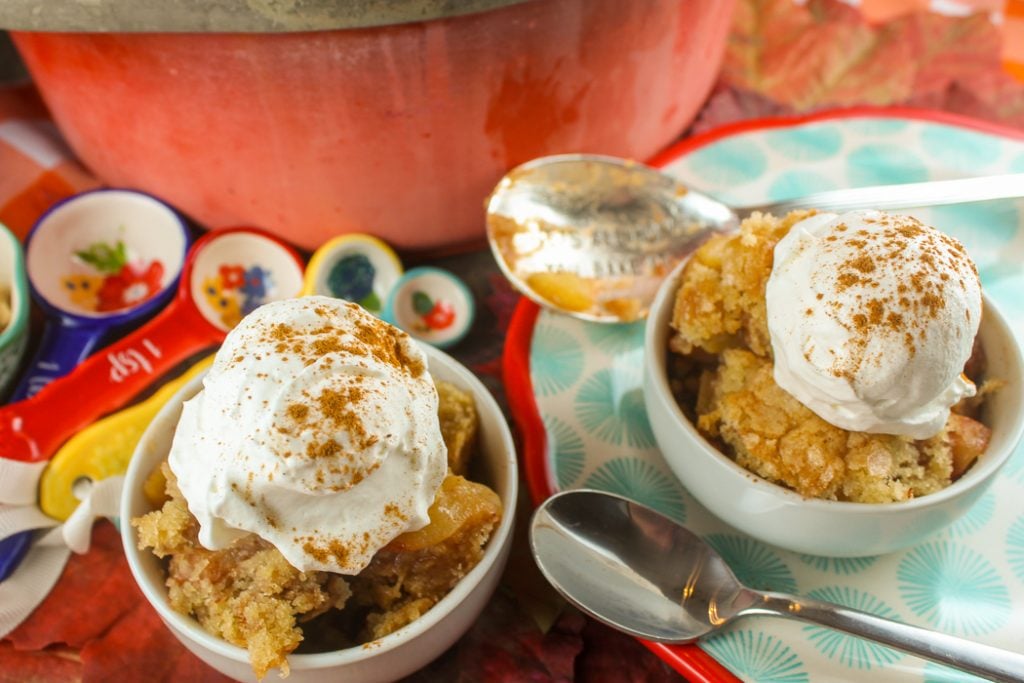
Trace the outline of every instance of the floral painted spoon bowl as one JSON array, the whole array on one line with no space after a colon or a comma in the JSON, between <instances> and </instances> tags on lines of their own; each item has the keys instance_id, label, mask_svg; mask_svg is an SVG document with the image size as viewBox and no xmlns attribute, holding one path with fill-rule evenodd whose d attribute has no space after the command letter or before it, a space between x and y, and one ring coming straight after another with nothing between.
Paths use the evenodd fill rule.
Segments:
<instances>
[{"instance_id":1,"label":"floral painted spoon bowl","mask_svg":"<svg viewBox=\"0 0 1024 683\"><path fill-rule=\"evenodd\" d=\"M359 233L351 233L335 237L318 248L311 258L307 267L302 295L320 295L338 298L357 303L372 314L380 316L390 292L404 271L399 258L387 244L373 236Z\"/></svg>"},{"instance_id":2,"label":"floral painted spoon bowl","mask_svg":"<svg viewBox=\"0 0 1024 683\"><path fill-rule=\"evenodd\" d=\"M111 331L139 321L167 303L172 296L183 266L190 239L186 225L175 211L154 197L132 190L104 189L77 194L55 205L37 221L26 241L26 267L32 294L48 319L33 359L19 381L11 400L16 401L32 396L51 381L70 372L98 346Z\"/></svg>"}]
</instances>

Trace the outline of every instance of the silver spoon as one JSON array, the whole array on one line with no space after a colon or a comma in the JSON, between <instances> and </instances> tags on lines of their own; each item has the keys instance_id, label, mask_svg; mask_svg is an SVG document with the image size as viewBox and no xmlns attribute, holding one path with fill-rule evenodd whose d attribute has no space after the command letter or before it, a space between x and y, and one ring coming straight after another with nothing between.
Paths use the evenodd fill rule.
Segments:
<instances>
[{"instance_id":1,"label":"silver spoon","mask_svg":"<svg viewBox=\"0 0 1024 683\"><path fill-rule=\"evenodd\" d=\"M716 631L738 617L750 615L777 616L814 623L863 637L909 653L999 681L1024 681L1024 655L889 620L834 604L773 592L760 592L742 585L719 555L695 534L651 509L616 495L592 490L572 490L551 496L536 511L531 522L531 547L539 568L551 584L570 602L601 622L625 633L656 642L687 643Z\"/></svg>"},{"instance_id":2,"label":"silver spoon","mask_svg":"<svg viewBox=\"0 0 1024 683\"><path fill-rule=\"evenodd\" d=\"M499 266L516 289L539 304L586 320L618 323L644 318L663 277L712 233L735 230L741 218L755 211L782 214L801 207L838 212L858 208L889 210L1024 196L1024 174L849 189L812 194L795 200L733 208L686 186L667 174L633 161L594 155L560 155L539 158L515 168L498 183L486 203L488 239Z\"/></svg>"}]
</instances>

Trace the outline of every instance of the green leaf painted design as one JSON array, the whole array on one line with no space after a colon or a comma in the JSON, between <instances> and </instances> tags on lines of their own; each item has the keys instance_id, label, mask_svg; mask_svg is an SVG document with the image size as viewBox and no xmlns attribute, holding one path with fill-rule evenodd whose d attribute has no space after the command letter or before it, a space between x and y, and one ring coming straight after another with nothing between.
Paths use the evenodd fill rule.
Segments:
<instances>
[{"instance_id":1,"label":"green leaf painted design","mask_svg":"<svg viewBox=\"0 0 1024 683\"><path fill-rule=\"evenodd\" d=\"M807 683L810 679L802 661L783 641L762 631L755 632L750 630L729 630L700 641L701 646L741 679L761 683Z\"/></svg>"},{"instance_id":2,"label":"green leaf painted design","mask_svg":"<svg viewBox=\"0 0 1024 683\"><path fill-rule=\"evenodd\" d=\"M421 316L427 315L432 309L434 304L431 298L424 292L417 290L412 294L412 306L415 313Z\"/></svg>"},{"instance_id":3,"label":"green leaf painted design","mask_svg":"<svg viewBox=\"0 0 1024 683\"><path fill-rule=\"evenodd\" d=\"M806 626L803 630L815 647L830 659L836 659L847 667L862 670L884 667L902 658L903 654L895 650L864 639L848 635L836 630L817 626ZM896 621L901 621L899 614L884 602L873 595L848 586L829 586L807 592L810 598L834 603Z\"/></svg>"},{"instance_id":4,"label":"green leaf painted design","mask_svg":"<svg viewBox=\"0 0 1024 683\"><path fill-rule=\"evenodd\" d=\"M114 246L101 242L97 242L90 245L85 249L74 252L75 256L101 273L115 274L121 271L128 261L127 249L123 241L118 240Z\"/></svg>"},{"instance_id":5,"label":"green leaf painted design","mask_svg":"<svg viewBox=\"0 0 1024 683\"><path fill-rule=\"evenodd\" d=\"M764 544L749 537L735 534L715 533L704 538L726 562L741 582L757 590L770 590L791 593L797 593L797 584L792 572L778 553Z\"/></svg>"},{"instance_id":6,"label":"green leaf painted design","mask_svg":"<svg viewBox=\"0 0 1024 683\"><path fill-rule=\"evenodd\" d=\"M651 464L638 458L619 457L608 461L602 465L585 480L584 487L616 493L653 508L680 523L684 523L686 519L686 511L681 486L672 478L659 471Z\"/></svg>"},{"instance_id":7,"label":"green leaf painted design","mask_svg":"<svg viewBox=\"0 0 1024 683\"><path fill-rule=\"evenodd\" d=\"M359 301L357 303L369 312L376 313L380 312L382 307L380 300L376 292L371 292L371 293Z\"/></svg>"}]
</instances>

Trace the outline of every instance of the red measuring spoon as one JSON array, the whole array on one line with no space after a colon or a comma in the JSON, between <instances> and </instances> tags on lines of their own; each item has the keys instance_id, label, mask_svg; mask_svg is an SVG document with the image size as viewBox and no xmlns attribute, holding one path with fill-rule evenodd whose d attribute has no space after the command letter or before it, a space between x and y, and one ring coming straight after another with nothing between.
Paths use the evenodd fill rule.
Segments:
<instances>
[{"instance_id":1,"label":"red measuring spoon","mask_svg":"<svg viewBox=\"0 0 1024 683\"><path fill-rule=\"evenodd\" d=\"M267 301L298 296L303 286L303 261L296 251L267 232L252 228L228 228L207 233L190 248L175 297L167 308L145 325L84 361L71 373L50 383L34 397L0 408L0 457L26 462L39 462L50 458L67 438L108 412L115 411L173 367L195 353L222 341L229 330L250 310Z\"/></svg>"}]
</instances>

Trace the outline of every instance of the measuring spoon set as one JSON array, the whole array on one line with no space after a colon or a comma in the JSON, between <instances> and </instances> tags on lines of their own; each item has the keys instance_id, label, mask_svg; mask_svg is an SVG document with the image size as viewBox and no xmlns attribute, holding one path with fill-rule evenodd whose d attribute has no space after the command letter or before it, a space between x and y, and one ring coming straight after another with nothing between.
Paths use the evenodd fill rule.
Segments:
<instances>
[{"instance_id":1,"label":"measuring spoon set","mask_svg":"<svg viewBox=\"0 0 1024 683\"><path fill-rule=\"evenodd\" d=\"M303 286L304 262L295 250L267 232L254 228L229 228L210 231L192 244L185 224L174 210L153 197L129 190L100 190L77 195L53 207L37 221L25 244L25 264L32 295L47 318L34 358L17 385L10 403L0 408L0 484L6 504L33 504L40 495L45 511L61 519L69 515L77 502L72 488L83 477L95 480L123 471L135 443L156 410L173 393L168 386L129 410L99 421L160 381L162 377L199 352L219 344L246 313L271 300L298 296ZM0 581L12 574L31 543L31 533L25 532L0 541ZM98 349L108 338L150 318L106 347Z\"/></svg>"}]
</instances>

